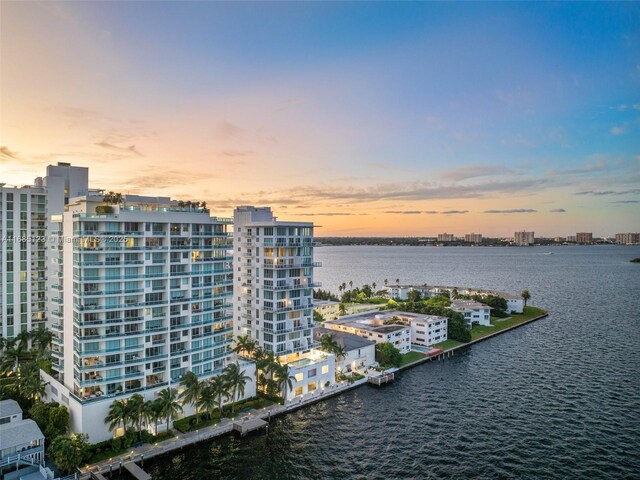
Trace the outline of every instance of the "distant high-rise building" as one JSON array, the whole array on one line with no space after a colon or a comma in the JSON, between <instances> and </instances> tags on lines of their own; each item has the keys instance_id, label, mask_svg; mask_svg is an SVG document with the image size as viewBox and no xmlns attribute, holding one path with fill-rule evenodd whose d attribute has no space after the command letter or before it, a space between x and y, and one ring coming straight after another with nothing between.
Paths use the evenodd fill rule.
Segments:
<instances>
[{"instance_id":1,"label":"distant high-rise building","mask_svg":"<svg viewBox=\"0 0 640 480\"><path fill-rule=\"evenodd\" d=\"M437 242L451 242L455 241L455 237L453 234L449 234L445 232L445 233L438 234L437 240L439 241Z\"/></svg>"},{"instance_id":2,"label":"distant high-rise building","mask_svg":"<svg viewBox=\"0 0 640 480\"><path fill-rule=\"evenodd\" d=\"M640 233L617 233L615 236L615 242L618 244L625 245L636 244L640 243Z\"/></svg>"},{"instance_id":3,"label":"distant high-rise building","mask_svg":"<svg viewBox=\"0 0 640 480\"><path fill-rule=\"evenodd\" d=\"M569 235L566 237L566 241L569 243L577 243L577 236L575 235Z\"/></svg>"},{"instance_id":4,"label":"distant high-rise building","mask_svg":"<svg viewBox=\"0 0 640 480\"><path fill-rule=\"evenodd\" d=\"M576 242L579 244L592 244L593 242L593 235L592 233L582 232L578 232L576 235Z\"/></svg>"},{"instance_id":5,"label":"distant high-rise building","mask_svg":"<svg viewBox=\"0 0 640 480\"><path fill-rule=\"evenodd\" d=\"M483 238L482 234L475 233L471 233L469 234L465 234L465 242L470 243L482 243Z\"/></svg>"},{"instance_id":6,"label":"distant high-rise building","mask_svg":"<svg viewBox=\"0 0 640 480\"><path fill-rule=\"evenodd\" d=\"M535 240L534 232L521 231L514 233L514 243L519 246L528 246L534 244Z\"/></svg>"}]
</instances>

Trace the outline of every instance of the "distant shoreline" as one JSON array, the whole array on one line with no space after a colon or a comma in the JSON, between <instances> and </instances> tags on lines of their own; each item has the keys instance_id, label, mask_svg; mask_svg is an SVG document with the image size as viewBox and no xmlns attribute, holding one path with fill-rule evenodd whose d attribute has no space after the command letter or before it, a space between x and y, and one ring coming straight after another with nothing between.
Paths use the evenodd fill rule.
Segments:
<instances>
[{"instance_id":1,"label":"distant shoreline","mask_svg":"<svg viewBox=\"0 0 640 480\"><path fill-rule=\"evenodd\" d=\"M432 247L560 247L577 246L581 247L598 246L615 246L626 247L639 245L622 245L604 241L591 244L563 243L556 243L551 240L547 243L543 242L528 246L514 245L508 242L497 240L488 240L478 244L474 244L462 242L438 242L424 240L423 238L398 238L360 237L331 237L324 238L320 237L316 237L317 247L340 246L409 246Z\"/></svg>"}]
</instances>

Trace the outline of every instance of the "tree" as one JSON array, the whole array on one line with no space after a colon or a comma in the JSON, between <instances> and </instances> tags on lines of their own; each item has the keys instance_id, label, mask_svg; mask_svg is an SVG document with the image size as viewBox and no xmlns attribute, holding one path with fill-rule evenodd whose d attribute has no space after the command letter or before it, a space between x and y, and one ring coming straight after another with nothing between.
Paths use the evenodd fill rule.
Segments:
<instances>
[{"instance_id":1,"label":"tree","mask_svg":"<svg viewBox=\"0 0 640 480\"><path fill-rule=\"evenodd\" d=\"M224 370L223 376L224 375L230 391L232 403L231 408L231 413L235 412L234 411L235 404L238 398L244 395L246 383L250 380L249 376L245 375L245 371L240 369L239 365L235 363L230 363Z\"/></svg>"},{"instance_id":2,"label":"tree","mask_svg":"<svg viewBox=\"0 0 640 480\"><path fill-rule=\"evenodd\" d=\"M399 350L392 345L392 344L388 342L383 342L385 343L376 344L376 360L383 366L399 367L402 362L402 356Z\"/></svg>"},{"instance_id":3,"label":"tree","mask_svg":"<svg viewBox=\"0 0 640 480\"><path fill-rule=\"evenodd\" d=\"M45 393L45 388L47 384L42 379L38 365L34 362L27 363L19 370L16 383L18 388L17 389L24 397L31 401L38 401Z\"/></svg>"},{"instance_id":4,"label":"tree","mask_svg":"<svg viewBox=\"0 0 640 480\"><path fill-rule=\"evenodd\" d=\"M346 307L344 304L345 303L340 303L339 308L339 314L342 316L347 314Z\"/></svg>"},{"instance_id":5,"label":"tree","mask_svg":"<svg viewBox=\"0 0 640 480\"><path fill-rule=\"evenodd\" d=\"M132 426L138 431L140 431L144 415L144 405L145 401L143 396L139 394L134 394L127 400L126 405L126 412L130 422Z\"/></svg>"},{"instance_id":6,"label":"tree","mask_svg":"<svg viewBox=\"0 0 640 480\"><path fill-rule=\"evenodd\" d=\"M183 411L182 407L180 404L178 394L176 388L167 388L162 390L158 393L158 397L160 414L160 418L163 418L167 420L167 430L169 429L169 425L174 417Z\"/></svg>"},{"instance_id":7,"label":"tree","mask_svg":"<svg viewBox=\"0 0 640 480\"><path fill-rule=\"evenodd\" d=\"M410 302L417 302L421 300L422 298L421 292L418 290L410 290L407 296L407 300Z\"/></svg>"},{"instance_id":8,"label":"tree","mask_svg":"<svg viewBox=\"0 0 640 480\"><path fill-rule=\"evenodd\" d=\"M522 291L521 296L524 301L524 305L526 308L528 300L531 298L530 292L526 289Z\"/></svg>"},{"instance_id":9,"label":"tree","mask_svg":"<svg viewBox=\"0 0 640 480\"><path fill-rule=\"evenodd\" d=\"M48 444L55 438L59 436L63 436L67 434L69 421L69 412L67 408L55 402L46 403L40 402L36 402L29 410L29 417L35 421L45 436L46 443Z\"/></svg>"},{"instance_id":10,"label":"tree","mask_svg":"<svg viewBox=\"0 0 640 480\"><path fill-rule=\"evenodd\" d=\"M233 350L236 354L243 355L251 357L254 352L256 347L256 342L247 335L242 336L238 336L236 339L236 344Z\"/></svg>"},{"instance_id":11,"label":"tree","mask_svg":"<svg viewBox=\"0 0 640 480\"><path fill-rule=\"evenodd\" d=\"M313 313L313 318L314 322L319 323L323 323L325 320L323 316L318 311L314 310Z\"/></svg>"},{"instance_id":12,"label":"tree","mask_svg":"<svg viewBox=\"0 0 640 480\"><path fill-rule=\"evenodd\" d=\"M471 332L467 325L466 321L461 313L449 311L447 326L447 338L465 343L472 341Z\"/></svg>"},{"instance_id":13,"label":"tree","mask_svg":"<svg viewBox=\"0 0 640 480\"><path fill-rule=\"evenodd\" d=\"M209 380L209 389L211 390L211 394L216 398L220 416L221 418L223 415L223 397L227 396L229 391L227 382L223 375L219 375L221 376L214 377Z\"/></svg>"},{"instance_id":14,"label":"tree","mask_svg":"<svg viewBox=\"0 0 640 480\"><path fill-rule=\"evenodd\" d=\"M20 343L16 343L15 341L9 341L6 345L0 357L0 373L7 373L9 372L18 373L21 364L33 358L32 353L28 351L28 349Z\"/></svg>"},{"instance_id":15,"label":"tree","mask_svg":"<svg viewBox=\"0 0 640 480\"><path fill-rule=\"evenodd\" d=\"M333 351L337 345L337 344L333 339L332 335L328 334L325 334L321 336L319 349L324 351L327 352L333 352Z\"/></svg>"},{"instance_id":16,"label":"tree","mask_svg":"<svg viewBox=\"0 0 640 480\"><path fill-rule=\"evenodd\" d=\"M388 284L388 280L386 277L384 280L384 285L387 286Z\"/></svg>"},{"instance_id":17,"label":"tree","mask_svg":"<svg viewBox=\"0 0 640 480\"><path fill-rule=\"evenodd\" d=\"M336 360L338 360L346 358L347 354L347 353L344 347L340 345L336 344L334 348L333 353L335 354Z\"/></svg>"},{"instance_id":18,"label":"tree","mask_svg":"<svg viewBox=\"0 0 640 480\"><path fill-rule=\"evenodd\" d=\"M196 424L198 421L198 416L197 411L199 409L207 414L211 418L213 412L217 406L217 394L216 390L212 387L210 383L208 383L202 387L199 397L196 403Z\"/></svg>"},{"instance_id":19,"label":"tree","mask_svg":"<svg viewBox=\"0 0 640 480\"><path fill-rule=\"evenodd\" d=\"M400 279L398 278L396 278L396 284L399 285L400 283Z\"/></svg>"},{"instance_id":20,"label":"tree","mask_svg":"<svg viewBox=\"0 0 640 480\"><path fill-rule=\"evenodd\" d=\"M129 419L129 413L125 401L121 400L115 400L110 406L108 415L104 418L104 423L109 425L109 431L113 431L117 429L122 425L123 429L126 430Z\"/></svg>"},{"instance_id":21,"label":"tree","mask_svg":"<svg viewBox=\"0 0 640 480\"><path fill-rule=\"evenodd\" d=\"M283 399L286 403L288 390L289 391L293 389L293 383L292 383L295 378L294 376L290 375L288 365L278 364L274 371L275 382L276 381L279 388L282 393Z\"/></svg>"},{"instance_id":22,"label":"tree","mask_svg":"<svg viewBox=\"0 0 640 480\"><path fill-rule=\"evenodd\" d=\"M376 282L372 282L372 288L375 293L375 291L377 286Z\"/></svg>"},{"instance_id":23,"label":"tree","mask_svg":"<svg viewBox=\"0 0 640 480\"><path fill-rule=\"evenodd\" d=\"M47 329L41 328L33 329L30 333L32 341L32 345L36 346L37 349L42 353L46 352L50 348L53 337L53 333Z\"/></svg>"},{"instance_id":24,"label":"tree","mask_svg":"<svg viewBox=\"0 0 640 480\"><path fill-rule=\"evenodd\" d=\"M198 407L203 388L204 388L204 383L199 381L197 375L191 371L188 371L182 378L180 384L185 388L180 395L182 401L182 405L190 404L194 406L196 415L196 424L199 420L198 411Z\"/></svg>"},{"instance_id":25,"label":"tree","mask_svg":"<svg viewBox=\"0 0 640 480\"><path fill-rule=\"evenodd\" d=\"M89 446L88 443L88 436L85 434L75 434L70 437L60 436L54 439L49 447L48 452L56 465L63 473L67 473L71 472L83 462L87 455Z\"/></svg>"}]
</instances>

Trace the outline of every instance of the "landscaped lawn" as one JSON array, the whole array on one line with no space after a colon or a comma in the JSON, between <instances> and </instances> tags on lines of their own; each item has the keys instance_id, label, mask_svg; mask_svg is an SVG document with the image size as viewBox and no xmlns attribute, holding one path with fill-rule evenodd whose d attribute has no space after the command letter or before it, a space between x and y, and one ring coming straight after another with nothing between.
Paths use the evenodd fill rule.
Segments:
<instances>
[{"instance_id":1,"label":"landscaped lawn","mask_svg":"<svg viewBox=\"0 0 640 480\"><path fill-rule=\"evenodd\" d=\"M442 342L432 345L433 348L438 348L443 350L444 351L449 350L463 344L464 343L454 340L447 340L443 342Z\"/></svg>"},{"instance_id":2,"label":"landscaped lawn","mask_svg":"<svg viewBox=\"0 0 640 480\"><path fill-rule=\"evenodd\" d=\"M475 340L496 332L524 322L544 313L544 310L535 307L527 306L523 314L512 314L510 318L505 319L491 318L491 322L493 326L489 327L488 326L474 325L472 329L472 340Z\"/></svg>"},{"instance_id":3,"label":"landscaped lawn","mask_svg":"<svg viewBox=\"0 0 640 480\"><path fill-rule=\"evenodd\" d=\"M402 354L402 361L401 366L403 366L416 361L424 358L426 356L425 355L419 352L415 351L411 351L405 354Z\"/></svg>"}]
</instances>

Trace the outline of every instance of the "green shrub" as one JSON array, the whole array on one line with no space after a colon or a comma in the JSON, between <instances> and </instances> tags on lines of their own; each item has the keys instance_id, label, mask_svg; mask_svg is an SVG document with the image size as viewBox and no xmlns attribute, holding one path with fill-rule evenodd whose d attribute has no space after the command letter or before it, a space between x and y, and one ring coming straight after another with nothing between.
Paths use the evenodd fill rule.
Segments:
<instances>
[{"instance_id":1,"label":"green shrub","mask_svg":"<svg viewBox=\"0 0 640 480\"><path fill-rule=\"evenodd\" d=\"M122 437L117 437L119 438L113 438L110 442L110 448L114 451L118 451L122 449ZM96 451L95 453L101 453L97 451Z\"/></svg>"},{"instance_id":2,"label":"green shrub","mask_svg":"<svg viewBox=\"0 0 640 480\"><path fill-rule=\"evenodd\" d=\"M97 206L96 207L96 214L112 214L113 212L113 207L108 205L99 205Z\"/></svg>"}]
</instances>

